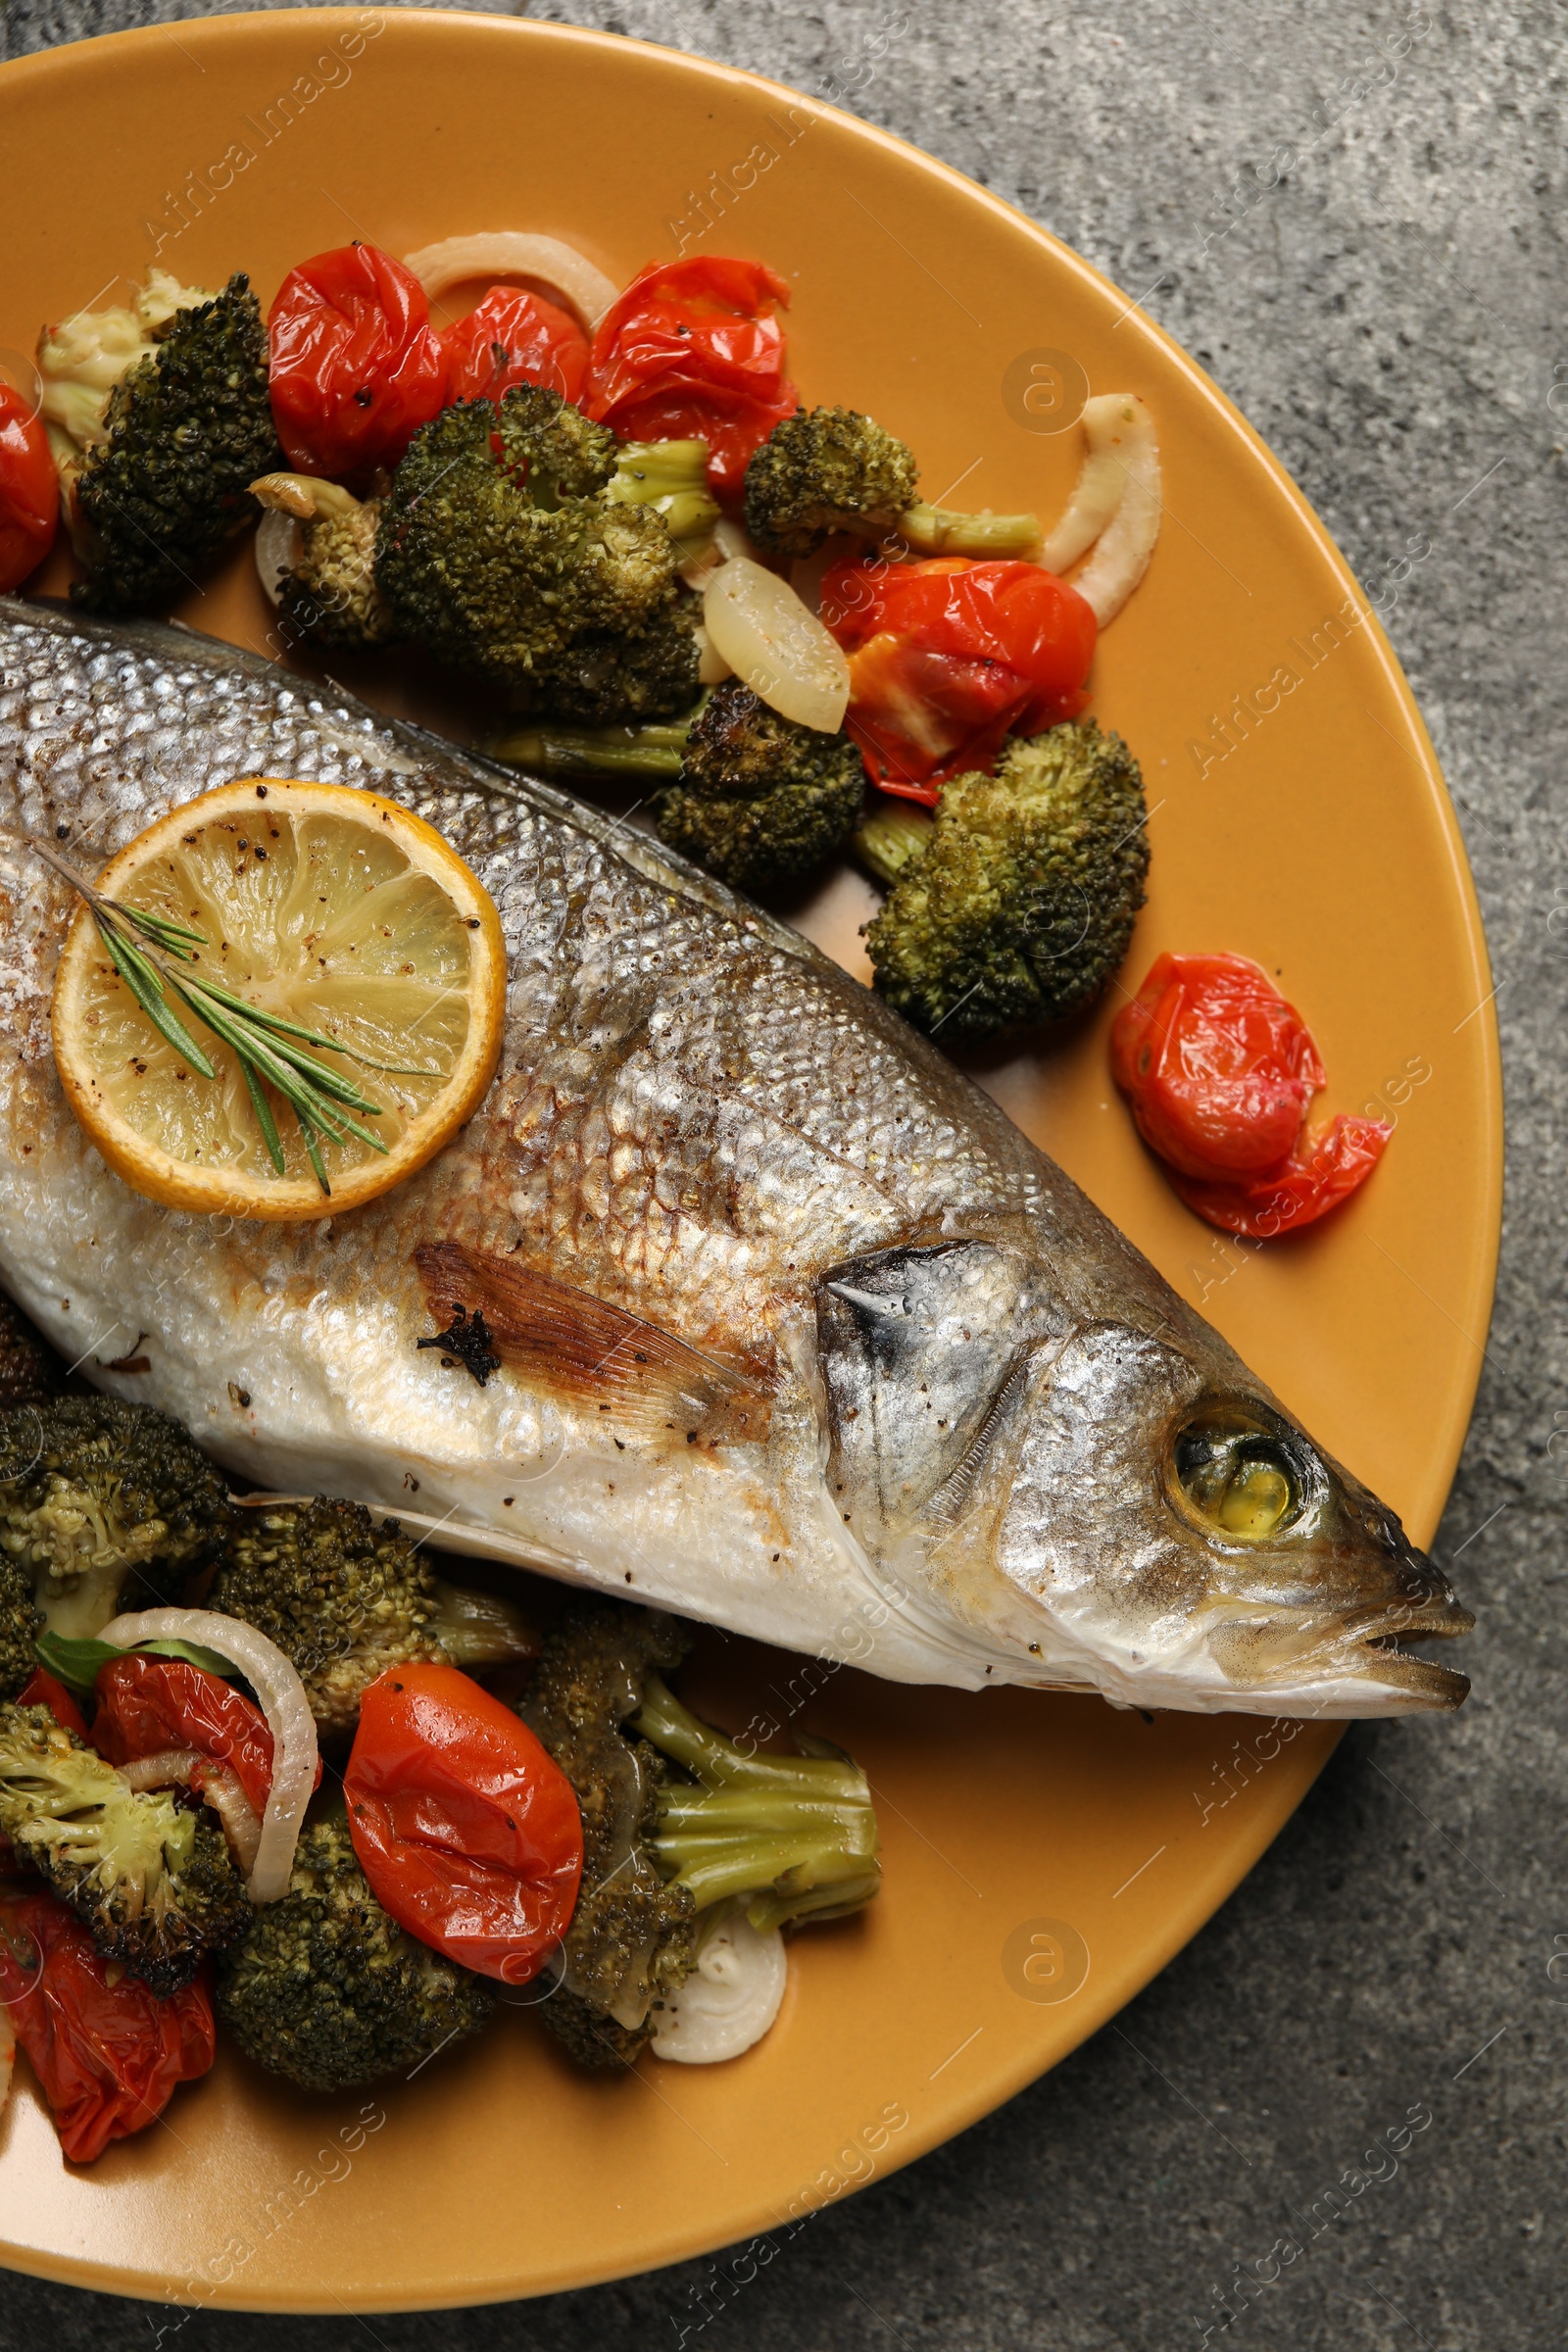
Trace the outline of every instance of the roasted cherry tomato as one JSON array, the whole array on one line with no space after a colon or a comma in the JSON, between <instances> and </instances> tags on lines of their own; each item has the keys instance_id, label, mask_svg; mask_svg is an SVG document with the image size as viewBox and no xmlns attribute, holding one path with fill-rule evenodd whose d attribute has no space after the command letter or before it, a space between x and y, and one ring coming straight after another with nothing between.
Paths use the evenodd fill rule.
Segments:
<instances>
[{"instance_id":1,"label":"roasted cherry tomato","mask_svg":"<svg viewBox=\"0 0 1568 2352\"><path fill-rule=\"evenodd\" d=\"M732 259L696 257L648 268L633 280L606 315L595 335L583 406L589 416L609 424L621 440L706 439L710 451L709 477L715 497L732 505L740 501L747 462L779 421L796 411L800 396L784 374L784 337L772 308L789 300L786 282L761 265Z\"/></svg>"},{"instance_id":2,"label":"roasted cherry tomato","mask_svg":"<svg viewBox=\"0 0 1568 2352\"><path fill-rule=\"evenodd\" d=\"M363 1870L382 1907L406 1930L468 1969L513 1984L532 1979L566 1931L576 1899L584 1855L580 1816L572 1787L534 1736L505 1704L454 1667L420 1664L388 1670L363 1693L360 1723L344 1781L351 1836Z\"/></svg>"},{"instance_id":3,"label":"roasted cherry tomato","mask_svg":"<svg viewBox=\"0 0 1568 2352\"><path fill-rule=\"evenodd\" d=\"M127 1653L103 1665L95 1684L98 1703L91 1734L92 1742L110 1762L120 1766L169 1749L191 1749L233 1772L255 1813L264 1814L270 1790L274 1748L273 1737L261 1708L219 1676L183 1661ZM190 1786L201 1788L200 1766L193 1771Z\"/></svg>"},{"instance_id":4,"label":"roasted cherry tomato","mask_svg":"<svg viewBox=\"0 0 1568 2352\"><path fill-rule=\"evenodd\" d=\"M446 405L446 361L440 340L429 324L427 299L417 279L397 259L375 247L358 242L315 257L288 273L269 316L270 399L277 435L291 466L302 472L336 477L358 475L398 463L416 429Z\"/></svg>"},{"instance_id":5,"label":"roasted cherry tomato","mask_svg":"<svg viewBox=\"0 0 1568 2352\"><path fill-rule=\"evenodd\" d=\"M1254 961L1235 956L1159 956L1137 996L1117 1016L1111 1032L1112 1070L1147 1143L1168 1165L1176 1191L1197 1212L1223 1229L1253 1238L1271 1238L1315 1220L1355 1190L1376 1163L1393 1129L1380 1120L1341 1117L1315 1142L1302 1136L1311 1101L1327 1082L1323 1064L1306 1024Z\"/></svg>"},{"instance_id":6,"label":"roasted cherry tomato","mask_svg":"<svg viewBox=\"0 0 1568 2352\"><path fill-rule=\"evenodd\" d=\"M42 420L14 387L0 379L0 593L9 593L23 583L49 551L57 528L60 507L58 477Z\"/></svg>"},{"instance_id":7,"label":"roasted cherry tomato","mask_svg":"<svg viewBox=\"0 0 1568 2352\"><path fill-rule=\"evenodd\" d=\"M559 392L565 401L576 403L582 390L589 360L589 341L573 317L541 297L520 287L493 286L474 311L447 329L442 338L447 364L447 398L449 402L485 397L496 401L512 386L522 383L542 384Z\"/></svg>"},{"instance_id":8,"label":"roasted cherry tomato","mask_svg":"<svg viewBox=\"0 0 1568 2352\"><path fill-rule=\"evenodd\" d=\"M85 1741L89 1739L88 1729L78 1704L70 1690L45 1669L37 1667L18 1694L16 1703L24 1706L43 1706L49 1709L64 1728Z\"/></svg>"},{"instance_id":9,"label":"roasted cherry tomato","mask_svg":"<svg viewBox=\"0 0 1568 2352\"><path fill-rule=\"evenodd\" d=\"M874 558L847 560L831 567L822 581L822 618L849 657L852 688L845 725L861 749L870 778L884 789L934 808L942 781L968 769L988 769L1008 732L1034 733L1081 711L1098 630L1093 611L1075 589L1034 564L942 559L895 564Z\"/></svg>"},{"instance_id":10,"label":"roasted cherry tomato","mask_svg":"<svg viewBox=\"0 0 1568 2352\"><path fill-rule=\"evenodd\" d=\"M0 1892L0 1997L42 2088L67 2159L75 2163L92 2163L110 2142L143 2130L162 2114L177 2084L207 2073L216 2052L211 1993L203 1977L168 1999L155 1996L139 1979L99 1958L90 1936L62 1902L48 1892Z\"/></svg>"}]
</instances>

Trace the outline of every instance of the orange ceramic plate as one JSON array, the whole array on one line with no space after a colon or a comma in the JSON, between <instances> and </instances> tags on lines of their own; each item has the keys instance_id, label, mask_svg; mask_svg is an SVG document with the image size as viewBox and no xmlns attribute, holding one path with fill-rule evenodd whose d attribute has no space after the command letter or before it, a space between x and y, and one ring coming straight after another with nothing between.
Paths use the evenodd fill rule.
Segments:
<instances>
[{"instance_id":1,"label":"orange ceramic plate","mask_svg":"<svg viewBox=\"0 0 1568 2352\"><path fill-rule=\"evenodd\" d=\"M1365 1194L1307 1236L1253 1251L1193 1220L1143 1152L1106 1078L1104 1014L1066 1045L982 1073L1011 1113L1070 1169L1330 1446L1431 1539L1465 1432L1486 1335L1499 1218L1499 1088L1486 952L1460 841L1427 736L1385 640L1322 528L1267 451L1202 374L1106 282L1021 216L897 140L776 87L671 53L544 24L454 16L286 12L150 27L0 70L0 141L15 201L0 293L0 353L21 367L43 319L118 297L151 261L209 285L243 267L267 301L293 262L357 235L404 253L457 231L523 226L573 240L615 280L677 247L761 256L790 279L792 366L807 398L861 405L915 445L928 497L1055 514L1077 466L1054 388L1138 389L1158 420L1169 509L1151 573L1098 656L1095 710L1136 747L1151 790L1153 887L1131 960L1138 977L1159 949L1230 949L1257 957L1309 1016L1332 1077L1331 1106L1393 1117L1396 1137ZM1167 1715L1148 1721L1083 1698L909 1690L780 1656L714 1644L694 1687L733 1723L812 1690L801 1720L851 1746L874 1777L886 1838L886 1893L863 1919L800 1939L782 2022L755 2054L710 2071L645 2062L632 2079L583 2080L520 2013L461 2053L364 2100L309 2100L227 2057L155 2128L80 2175L68 2169L26 2080L0 2120L0 2258L21 2269L125 2293L282 2311L374 2310L476 2301L581 2285L781 2229L955 2133L1058 2060L1168 1962L1259 1856L1324 1762L1332 1730ZM268 620L245 552L181 616L235 641L265 645ZM844 875L808 910L807 927L856 970L867 893Z\"/></svg>"}]
</instances>

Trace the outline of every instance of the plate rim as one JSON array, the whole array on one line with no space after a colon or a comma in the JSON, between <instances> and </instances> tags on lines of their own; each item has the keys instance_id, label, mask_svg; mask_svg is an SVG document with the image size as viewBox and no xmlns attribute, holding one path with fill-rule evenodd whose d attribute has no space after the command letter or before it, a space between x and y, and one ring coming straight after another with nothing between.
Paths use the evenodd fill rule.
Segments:
<instances>
[{"instance_id":1,"label":"plate rim","mask_svg":"<svg viewBox=\"0 0 1568 2352\"><path fill-rule=\"evenodd\" d=\"M488 11L402 7L384 12L383 29L421 31L452 43L494 34L579 51L635 52L659 68L814 111L898 160L943 181L954 195L1025 232L1098 296L1114 296L1201 400L1211 403L1267 471L1362 614L1362 628L1403 715L1437 814L1469 956L1486 995L1480 1004L1484 1180L1477 1212L1486 1232L1465 1308L1467 1322L1489 1331L1495 1298L1504 1179L1501 1053L1490 954L1475 882L1450 791L1413 690L1375 610L1307 494L1223 387L1113 279L1028 213L909 140L822 98L726 62L596 28ZM1070 2056L1168 1967L1254 1868L1325 1768L1347 1726L1313 1726L1312 1755L1303 1740L1243 1838L1226 1848L1224 1863L1164 1913L1159 1933L1143 1940L1133 1963L1099 1979L1066 2042L1042 2068L1028 2045L924 2127L912 2122L873 2176L881 2180L964 2132ZM110 2263L45 2253L0 2238L0 2260L9 2271L47 2281L180 2308L302 2316L340 2316L348 2307L327 2291L249 2295L220 2286L186 2300ZM360 2294L356 2312L461 2310L584 2289L662 2269L716 2251L710 2231L697 2225L667 2238L651 2262L635 2255L585 2271L576 2263L557 2275L494 2280L462 2292ZM86 52L154 50L171 27L153 23L63 43L0 64L0 96L22 84L69 79ZM180 20L181 37L221 45L247 30L358 25L367 10L335 6L246 10ZM1442 1481L1438 1508L1409 1515L1418 1542L1429 1547L1452 1484L1471 1420L1485 1355L1485 1333L1430 1449ZM763 2201L724 2246L780 2228L781 2216Z\"/></svg>"}]
</instances>

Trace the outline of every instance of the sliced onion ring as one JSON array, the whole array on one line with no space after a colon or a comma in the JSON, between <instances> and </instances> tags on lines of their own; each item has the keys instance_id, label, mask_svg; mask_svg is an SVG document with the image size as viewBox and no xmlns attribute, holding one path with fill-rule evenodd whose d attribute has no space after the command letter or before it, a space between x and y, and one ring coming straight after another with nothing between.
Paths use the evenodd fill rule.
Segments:
<instances>
[{"instance_id":1,"label":"sliced onion ring","mask_svg":"<svg viewBox=\"0 0 1568 2352\"><path fill-rule=\"evenodd\" d=\"M570 245L547 235L516 231L496 231L455 236L427 246L405 257L405 265L417 278L432 301L457 282L482 277L526 278L562 296L591 331L619 294L612 281Z\"/></svg>"},{"instance_id":2,"label":"sliced onion ring","mask_svg":"<svg viewBox=\"0 0 1568 2352\"><path fill-rule=\"evenodd\" d=\"M760 2040L776 2021L787 1984L787 1957L779 1930L758 1931L740 1914L723 1921L705 1937L691 1976L654 2006L654 2053L662 2059L690 2064L712 2064L738 2056Z\"/></svg>"},{"instance_id":3,"label":"sliced onion ring","mask_svg":"<svg viewBox=\"0 0 1568 2352\"><path fill-rule=\"evenodd\" d=\"M200 1793L218 1814L242 1876L249 1880L254 1869L263 1828L235 1772L196 1750L170 1748L122 1764L117 1769L134 1789L153 1789L190 1783L200 1771Z\"/></svg>"},{"instance_id":4,"label":"sliced onion ring","mask_svg":"<svg viewBox=\"0 0 1568 2352\"><path fill-rule=\"evenodd\" d=\"M841 727L849 700L850 672L847 659L822 622L785 580L745 556L724 562L708 583L704 599L704 624L710 646L762 701L794 722L831 734Z\"/></svg>"},{"instance_id":5,"label":"sliced onion ring","mask_svg":"<svg viewBox=\"0 0 1568 2352\"><path fill-rule=\"evenodd\" d=\"M120 1615L103 1629L98 1639L125 1649L154 1639L179 1640L206 1646L231 1662L253 1685L274 1740L272 1781L255 1862L247 1881L247 1891L257 1904L278 1900L287 1890L304 1815L315 1786L318 1752L316 1726L300 1677L279 1648L258 1630L233 1617L200 1609L162 1608Z\"/></svg>"},{"instance_id":6,"label":"sliced onion ring","mask_svg":"<svg viewBox=\"0 0 1568 2352\"><path fill-rule=\"evenodd\" d=\"M254 558L261 585L273 607L278 606L283 579L297 567L304 554L300 522L288 513L277 509L268 509L262 515L254 539Z\"/></svg>"},{"instance_id":7,"label":"sliced onion ring","mask_svg":"<svg viewBox=\"0 0 1568 2352\"><path fill-rule=\"evenodd\" d=\"M1082 417L1090 449L1069 506L1043 548L1041 561L1048 569L1060 572L1094 542L1094 554L1073 584L1091 606L1102 628L1114 618L1144 576L1160 528L1161 480L1158 451L1151 413L1139 395L1102 395L1086 403Z\"/></svg>"}]
</instances>

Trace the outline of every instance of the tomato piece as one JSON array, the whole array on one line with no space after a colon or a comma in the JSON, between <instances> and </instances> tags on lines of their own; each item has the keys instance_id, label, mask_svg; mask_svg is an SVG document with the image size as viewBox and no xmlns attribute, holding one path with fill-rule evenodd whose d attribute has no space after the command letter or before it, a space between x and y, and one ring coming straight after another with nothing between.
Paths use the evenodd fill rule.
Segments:
<instances>
[{"instance_id":1,"label":"tomato piece","mask_svg":"<svg viewBox=\"0 0 1568 2352\"><path fill-rule=\"evenodd\" d=\"M1347 1200L1372 1172L1393 1131L1389 1122L1341 1114L1317 1140L1298 1147L1275 1173L1239 1184L1207 1183L1171 1171L1173 1188L1195 1212L1219 1229L1252 1240L1274 1239L1311 1224Z\"/></svg>"},{"instance_id":2,"label":"tomato piece","mask_svg":"<svg viewBox=\"0 0 1568 2352\"><path fill-rule=\"evenodd\" d=\"M733 507L741 498L746 465L774 427L799 407L799 393L785 375L784 336L771 306L790 301L787 283L762 265L719 257L695 257L650 267L633 279L603 318L594 338L582 406L589 416L610 425L620 440L706 439L710 448L709 480L716 498Z\"/></svg>"},{"instance_id":3,"label":"tomato piece","mask_svg":"<svg viewBox=\"0 0 1568 2352\"><path fill-rule=\"evenodd\" d=\"M113 1764L122 1765L172 1748L189 1748L233 1771L254 1812L264 1814L271 1787L274 1741L263 1710L222 1678L187 1662L128 1653L105 1663L96 1677L97 1709L91 1736L94 1746ZM190 1785L201 1788L199 1767ZM318 1758L317 1787L321 1776Z\"/></svg>"},{"instance_id":4,"label":"tomato piece","mask_svg":"<svg viewBox=\"0 0 1568 2352\"><path fill-rule=\"evenodd\" d=\"M576 320L562 309L524 288L500 285L492 287L475 310L447 329L442 337L447 365L447 399L449 403L483 397L496 401L514 384L531 383L550 387L574 404L582 391L589 361L589 342Z\"/></svg>"},{"instance_id":5,"label":"tomato piece","mask_svg":"<svg viewBox=\"0 0 1568 2352\"><path fill-rule=\"evenodd\" d=\"M1131 1101L1136 1122L1150 1147L1173 1167L1192 1177L1227 1179L1271 1170L1286 1158L1300 1132L1312 1098L1327 1083L1323 1066L1306 1024L1254 961L1236 956L1166 956L1157 957L1135 1000L1115 1018L1111 1044L1114 1076Z\"/></svg>"},{"instance_id":6,"label":"tomato piece","mask_svg":"<svg viewBox=\"0 0 1568 2352\"><path fill-rule=\"evenodd\" d=\"M21 585L48 553L56 533L60 510L58 475L41 417L14 387L0 379L0 593L9 593Z\"/></svg>"},{"instance_id":7,"label":"tomato piece","mask_svg":"<svg viewBox=\"0 0 1568 2352\"><path fill-rule=\"evenodd\" d=\"M430 325L424 289L401 262L374 246L357 243L314 257L286 276L269 314L270 396L275 428L291 467L307 473L341 477L397 465L417 427L435 416L446 403L446 360L439 337Z\"/></svg>"},{"instance_id":8,"label":"tomato piece","mask_svg":"<svg viewBox=\"0 0 1568 2352\"><path fill-rule=\"evenodd\" d=\"M1393 1128L1380 1120L1341 1116L1315 1141L1303 1135L1310 1103L1326 1083L1326 1073L1308 1026L1253 960L1236 956L1188 956L1165 954L1156 958L1138 994L1117 1015L1111 1031L1111 1069L1146 1142L1166 1163L1173 1186L1193 1210L1223 1230L1255 1239L1273 1238L1314 1221L1348 1198L1372 1171Z\"/></svg>"},{"instance_id":9,"label":"tomato piece","mask_svg":"<svg viewBox=\"0 0 1568 2352\"><path fill-rule=\"evenodd\" d=\"M65 2156L74 2163L92 2163L112 2141L144 2130L162 2114L178 2083L204 2076L213 2063L217 2038L206 1974L170 1998L159 1998L137 1978L101 1960L87 1932L53 1894L0 1892L0 1996L50 2108Z\"/></svg>"},{"instance_id":10,"label":"tomato piece","mask_svg":"<svg viewBox=\"0 0 1568 2352\"><path fill-rule=\"evenodd\" d=\"M87 1725L75 1698L70 1690L45 1669L37 1666L18 1695L16 1703L23 1706L45 1706L63 1727L84 1741L89 1740Z\"/></svg>"},{"instance_id":11,"label":"tomato piece","mask_svg":"<svg viewBox=\"0 0 1568 2352\"><path fill-rule=\"evenodd\" d=\"M515 1984L532 1979L566 1931L576 1899L583 1859L581 1821L572 1787L535 1737L504 1703L455 1668L419 1663L388 1670L363 1693L360 1723L344 1780L352 1840L366 1877L385 1911L406 1930L469 1970Z\"/></svg>"},{"instance_id":12,"label":"tomato piece","mask_svg":"<svg viewBox=\"0 0 1568 2352\"><path fill-rule=\"evenodd\" d=\"M884 790L935 807L943 781L968 769L989 769L1008 732L1035 733L1082 710L1098 632L1093 611L1073 587L1032 564L941 558L906 564L857 557L831 566L822 582L822 618L850 659L851 692L845 726L861 748L870 779Z\"/></svg>"}]
</instances>

